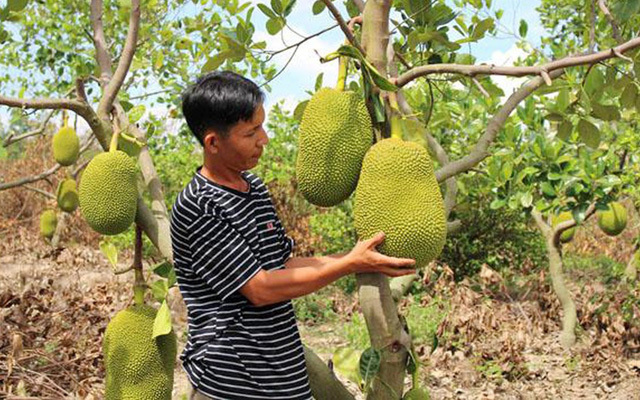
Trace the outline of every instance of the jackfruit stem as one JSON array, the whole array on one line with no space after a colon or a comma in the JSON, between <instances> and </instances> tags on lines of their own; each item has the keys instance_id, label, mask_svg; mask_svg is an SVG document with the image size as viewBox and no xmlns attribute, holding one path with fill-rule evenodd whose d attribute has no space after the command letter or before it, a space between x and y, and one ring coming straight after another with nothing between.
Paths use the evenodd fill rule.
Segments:
<instances>
[{"instance_id":1,"label":"jackfruit stem","mask_svg":"<svg viewBox=\"0 0 640 400\"><path fill-rule=\"evenodd\" d=\"M135 280L134 285L134 300L136 305L144 305L144 299L146 284L143 274L142 267L142 230L140 226L136 223L135 228L136 236L135 241L134 262L133 264Z\"/></svg>"},{"instance_id":2,"label":"jackfruit stem","mask_svg":"<svg viewBox=\"0 0 640 400\"><path fill-rule=\"evenodd\" d=\"M339 58L339 70L337 82L336 86L336 90L342 92L345 90L346 84L346 80L348 75L349 61L348 57L343 56Z\"/></svg>"},{"instance_id":3,"label":"jackfruit stem","mask_svg":"<svg viewBox=\"0 0 640 400\"><path fill-rule=\"evenodd\" d=\"M397 99L397 94L394 92L389 92L388 97L389 105L391 109L390 128L391 137L394 138L402 139L402 116Z\"/></svg>"}]
</instances>

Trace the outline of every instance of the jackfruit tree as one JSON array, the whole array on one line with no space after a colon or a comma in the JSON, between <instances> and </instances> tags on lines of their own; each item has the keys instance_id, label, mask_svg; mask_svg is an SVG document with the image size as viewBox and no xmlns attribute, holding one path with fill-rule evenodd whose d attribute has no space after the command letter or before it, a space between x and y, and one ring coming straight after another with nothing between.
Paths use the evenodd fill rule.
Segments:
<instances>
[{"instance_id":1,"label":"jackfruit tree","mask_svg":"<svg viewBox=\"0 0 640 400\"><path fill-rule=\"evenodd\" d=\"M565 319L571 320L571 299L562 283L559 235L621 196L626 189L616 178L618 169L637 162L638 154L622 153L620 145L631 140L631 121L640 98L635 80L638 74L640 38L631 37L639 20L621 1L612 1L613 13L596 11L575 0L560 3L543 0L540 12L548 34L535 52L527 41L527 16L523 16L517 33L512 33L527 56L515 66L497 66L479 62L465 49L498 32L502 13L486 1L347 0L344 4L318 0L307 11L333 17L349 43L335 42L335 53L322 55L325 62L347 57L354 66L345 76L344 93L327 96L341 108L328 122L312 127L329 105L315 102L330 91L322 91L309 104L304 126L321 133L309 145L321 164L300 177L303 190L310 176L309 193L320 195L317 204L330 205L354 194L361 237L379 226L389 229L392 238L382 251L414 254L422 265L436 257L446 237L465 225L454 217L459 191L464 195L464 177L493 179L494 208L519 206L535 216L571 211L574 218L546 230L553 283L562 301ZM10 1L0 14L0 65L7 66L45 66L55 73L46 76L26 70L9 85L0 82L0 104L24 113L49 109L40 121L48 121L56 110L67 109L90 127L85 133L75 129L88 148L95 137L100 147L80 179L80 207L88 223L107 235L136 225L136 244L143 231L168 263L157 270L170 277L171 249L166 201L146 139L158 135L162 124L145 122L146 98L153 97L176 112L177 96L195 74L225 68L251 75L268 89L278 74L264 42L254 41L253 11L259 10L267 18L266 31L274 36L284 30L297 2L290 0L274 0L257 6L241 1L191 2L184 0L81 2L46 0L39 2ZM404 326L394 299L411 285L412 277L390 281L381 274L357 275L359 298L371 341L366 357L367 399L402 398L406 372L416 373L409 327ZM309 348L305 352L316 399L354 398ZM137 305L117 315L146 314L129 320L146 331L152 311L142 306L144 296L141 263L136 262L134 290ZM150 381L168 382L157 362L173 350L170 344L154 347L145 342L153 356L143 368ZM119 323L105 344L106 359L119 370L136 369L137 362L109 358ZM527 79L512 93L505 93L492 77L497 75ZM0 191L44 179L61 168L57 165L37 176L0 184ZM127 377L110 375L107 386L124 398ZM171 337L164 304L155 316L165 321L163 336ZM407 397L426 396L415 378ZM352 108L356 117L341 121L342 111ZM116 181L123 196L109 197ZM306 44L311 35L290 47L296 49ZM411 201L418 196L431 200L428 204ZM333 155L341 164L331 165L326 155ZM130 163L139 166L140 183ZM328 188L314 186L329 178ZM618 121L617 132L609 127L610 121ZM5 29L3 24L17 24L18 29ZM577 179L569 179L568 170L579 174ZM116 222L104 222L105 216L115 217ZM185 4L191 4L189 12L180 12ZM301 142L301 160L307 145ZM401 207L389 199L395 194ZM161 89L152 91L154 79ZM43 29L47 35L30 35ZM390 187L378 186L386 180Z\"/></svg>"}]
</instances>

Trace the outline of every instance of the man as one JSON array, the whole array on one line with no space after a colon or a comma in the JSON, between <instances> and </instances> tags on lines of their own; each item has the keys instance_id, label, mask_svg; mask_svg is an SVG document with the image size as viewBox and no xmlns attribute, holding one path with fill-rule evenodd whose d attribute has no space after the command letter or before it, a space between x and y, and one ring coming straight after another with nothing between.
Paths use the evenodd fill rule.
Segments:
<instances>
[{"instance_id":1,"label":"man","mask_svg":"<svg viewBox=\"0 0 640 400\"><path fill-rule=\"evenodd\" d=\"M172 211L171 228L177 281L188 310L188 342L180 358L193 388L192 399L311 399L303 350L290 299L311 293L348 274L360 272L382 272L392 277L413 273L413 260L387 257L374 250L383 240L383 234L357 244L348 254L322 257L290 258L294 242L284 232L266 188L258 177L247 171L255 167L269 139L263 127L265 116L263 105L264 95L254 83L232 72L213 72L202 77L183 94L182 107L188 126L203 147L203 165L178 197Z\"/></svg>"}]
</instances>

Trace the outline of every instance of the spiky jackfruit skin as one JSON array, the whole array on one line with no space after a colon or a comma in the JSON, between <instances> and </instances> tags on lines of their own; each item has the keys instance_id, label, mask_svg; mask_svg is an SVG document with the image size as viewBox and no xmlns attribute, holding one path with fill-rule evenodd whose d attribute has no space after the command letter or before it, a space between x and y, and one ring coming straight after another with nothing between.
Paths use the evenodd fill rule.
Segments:
<instances>
[{"instance_id":1,"label":"spiky jackfruit skin","mask_svg":"<svg viewBox=\"0 0 640 400\"><path fill-rule=\"evenodd\" d=\"M551 220L552 224L552 228L563 222L565 222L573 219L572 212L566 211L556 215L552 216ZM560 240L562 243L566 243L572 240L576 230L575 226L571 228L564 230L560 236Z\"/></svg>"},{"instance_id":2,"label":"spiky jackfruit skin","mask_svg":"<svg viewBox=\"0 0 640 400\"><path fill-rule=\"evenodd\" d=\"M57 216L54 210L46 210L41 214L40 219L40 232L42 236L50 240L54 235L57 225Z\"/></svg>"},{"instance_id":3,"label":"spiky jackfruit skin","mask_svg":"<svg viewBox=\"0 0 640 400\"><path fill-rule=\"evenodd\" d=\"M73 164L77 161L79 154L79 139L73 128L69 127L63 127L53 136L52 145L54 158L61 166L68 166Z\"/></svg>"},{"instance_id":4,"label":"spiky jackfruit skin","mask_svg":"<svg viewBox=\"0 0 640 400\"><path fill-rule=\"evenodd\" d=\"M598 224L601 230L610 236L616 236L623 231L627 224L627 212L624 206L617 202L612 202L608 204L608 209L605 211L598 211Z\"/></svg>"},{"instance_id":5,"label":"spiky jackfruit skin","mask_svg":"<svg viewBox=\"0 0 640 400\"><path fill-rule=\"evenodd\" d=\"M146 305L134 305L117 313L108 324L103 341L103 352L105 368L105 399L110 400L170 400L173 386L173 374L177 348L176 336L174 332L152 339L154 320L158 310Z\"/></svg>"},{"instance_id":6,"label":"spiky jackfruit skin","mask_svg":"<svg viewBox=\"0 0 640 400\"><path fill-rule=\"evenodd\" d=\"M57 203L60 208L61 209L66 212L71 213L77 209L79 203L77 190L76 183L74 179L65 179L59 183L57 191Z\"/></svg>"},{"instance_id":7,"label":"spiky jackfruit skin","mask_svg":"<svg viewBox=\"0 0 640 400\"><path fill-rule=\"evenodd\" d=\"M88 165L82 175L79 187L79 201L82 214L92 229L104 235L114 235L125 231L135 220L138 194L136 178L136 166L133 160L125 153L119 150L112 152L102 153L94 157Z\"/></svg>"},{"instance_id":8,"label":"spiky jackfruit skin","mask_svg":"<svg viewBox=\"0 0 640 400\"><path fill-rule=\"evenodd\" d=\"M365 156L359 181L356 188L354 208L354 225L359 238L368 239L380 231L386 234L385 240L378 250L384 254L396 257L411 258L416 260L415 268L423 267L438 256L442 250L446 237L446 220L443 199L435 176L432 162L426 149L416 143L402 141L401 139L392 138L381 141L372 146Z\"/></svg>"},{"instance_id":9,"label":"spiky jackfruit skin","mask_svg":"<svg viewBox=\"0 0 640 400\"><path fill-rule=\"evenodd\" d=\"M299 129L299 148L296 163L296 176L299 190L310 203L320 206L327 207L336 205L348 198L356 187L364 156L372 144L373 138L371 119L363 100L355 92L342 92L329 88L323 88L312 97L305 109Z\"/></svg>"}]
</instances>

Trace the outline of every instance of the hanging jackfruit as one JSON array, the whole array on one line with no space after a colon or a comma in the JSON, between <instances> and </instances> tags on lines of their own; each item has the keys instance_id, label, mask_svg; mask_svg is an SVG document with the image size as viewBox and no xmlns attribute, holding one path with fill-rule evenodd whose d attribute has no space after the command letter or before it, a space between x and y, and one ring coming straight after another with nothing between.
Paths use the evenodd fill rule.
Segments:
<instances>
[{"instance_id":1,"label":"hanging jackfruit","mask_svg":"<svg viewBox=\"0 0 640 400\"><path fill-rule=\"evenodd\" d=\"M54 158L61 166L68 166L73 164L77 161L79 154L79 139L74 129L68 126L62 126L52 138L52 145Z\"/></svg>"},{"instance_id":2,"label":"hanging jackfruit","mask_svg":"<svg viewBox=\"0 0 640 400\"><path fill-rule=\"evenodd\" d=\"M41 236L46 237L44 238L50 239L54 236L57 225L57 216L54 210L46 210L41 214L40 219L40 230Z\"/></svg>"},{"instance_id":3,"label":"hanging jackfruit","mask_svg":"<svg viewBox=\"0 0 640 400\"><path fill-rule=\"evenodd\" d=\"M298 155L296 162L296 176L299 190L310 203L320 206L328 207L336 205L349 197L356 187L364 156L373 141L372 123L363 99L355 92L344 92L329 88L323 88L314 95L305 108L300 127Z\"/></svg>"},{"instance_id":4,"label":"hanging jackfruit","mask_svg":"<svg viewBox=\"0 0 640 400\"><path fill-rule=\"evenodd\" d=\"M435 176L432 162L425 148L415 143L404 141L398 138L389 138L381 141L372 146L364 158L362 169L356 190L354 208L354 225L360 239L368 239L381 230L386 236L384 242L379 248L380 252L394 257L411 258L416 260L416 268L423 267L439 255L445 243L447 227L443 199Z\"/></svg>"},{"instance_id":5,"label":"hanging jackfruit","mask_svg":"<svg viewBox=\"0 0 640 400\"><path fill-rule=\"evenodd\" d=\"M71 213L77 208L78 204L78 194L76 186L76 183L74 179L67 179L60 181L57 191L57 203L60 209L66 212Z\"/></svg>"},{"instance_id":6,"label":"hanging jackfruit","mask_svg":"<svg viewBox=\"0 0 640 400\"><path fill-rule=\"evenodd\" d=\"M612 202L608 204L608 209L604 211L598 211L598 225L603 232L610 236L616 236L623 231L627 224L627 212L624 206L617 202Z\"/></svg>"},{"instance_id":7,"label":"hanging jackfruit","mask_svg":"<svg viewBox=\"0 0 640 400\"><path fill-rule=\"evenodd\" d=\"M103 351L105 370L105 399L110 400L170 400L173 386L173 374L177 348L175 332L152 338L154 322L157 310L147 305L133 305L117 313L109 323L104 334Z\"/></svg>"},{"instance_id":8,"label":"hanging jackfruit","mask_svg":"<svg viewBox=\"0 0 640 400\"><path fill-rule=\"evenodd\" d=\"M136 176L136 165L126 153L118 150L117 151L102 153L94 157L88 165L82 175L79 187L79 195L80 209L83 216L92 229L102 234L109 235L114 235L125 231L134 221L136 214L138 194Z\"/></svg>"}]
</instances>

